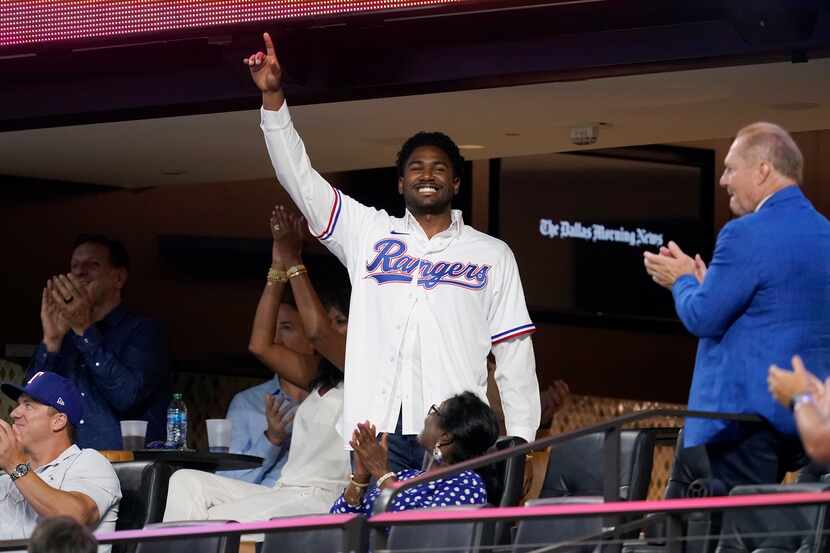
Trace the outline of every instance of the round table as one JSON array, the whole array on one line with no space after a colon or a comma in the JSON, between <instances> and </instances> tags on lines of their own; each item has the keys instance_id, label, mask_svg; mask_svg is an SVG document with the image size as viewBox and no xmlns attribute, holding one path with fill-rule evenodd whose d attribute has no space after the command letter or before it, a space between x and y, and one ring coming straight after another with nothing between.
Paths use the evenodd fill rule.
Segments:
<instances>
[{"instance_id":1,"label":"round table","mask_svg":"<svg viewBox=\"0 0 830 553\"><path fill-rule=\"evenodd\" d=\"M234 470L259 468L264 460L260 457L250 455L227 453L217 453L205 451L189 450L157 449L142 449L133 451L133 456L136 461L149 461L153 460L166 463L172 466L175 470L183 468L214 472L218 470Z\"/></svg>"}]
</instances>

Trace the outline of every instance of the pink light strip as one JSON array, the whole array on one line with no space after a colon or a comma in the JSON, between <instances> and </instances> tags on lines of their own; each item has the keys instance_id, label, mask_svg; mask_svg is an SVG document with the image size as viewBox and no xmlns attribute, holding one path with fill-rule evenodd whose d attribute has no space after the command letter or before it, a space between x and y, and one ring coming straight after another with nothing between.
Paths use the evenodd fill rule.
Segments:
<instances>
[{"instance_id":1,"label":"pink light strip","mask_svg":"<svg viewBox=\"0 0 830 553\"><path fill-rule=\"evenodd\" d=\"M385 513L372 516L368 521L373 525L386 525L398 523L466 521L512 518L524 519L551 516L590 516L614 514L658 512L679 512L715 509L753 508L830 503L830 492L797 492L792 493L715 497L707 498L634 501L626 501L592 504L545 505L529 507L512 507L480 509L476 510L462 509L415 510ZM252 523L204 524L206 525L95 533L98 540L107 542L166 537L224 534L230 532L237 534L266 532L270 530L307 528L338 527L354 519L359 515L317 515L306 517L292 517Z\"/></svg>"},{"instance_id":2,"label":"pink light strip","mask_svg":"<svg viewBox=\"0 0 830 553\"><path fill-rule=\"evenodd\" d=\"M385 11L436 7L463 3L471 0L257 0L250 1L216 0L199 1L185 0L81 0L55 1L33 0L27 1L3 0L0 4L0 47L61 41L131 35L141 33L158 32L267 21L288 20L316 16L349 15Z\"/></svg>"},{"instance_id":3,"label":"pink light strip","mask_svg":"<svg viewBox=\"0 0 830 553\"><path fill-rule=\"evenodd\" d=\"M252 533L262 533L271 530L290 528L297 529L311 527L315 528L334 527L342 526L359 516L347 513L346 515L320 515L304 517L290 517L266 521L246 523L206 523L202 525L117 531L111 532L95 532L96 538L100 541L113 542L142 539L184 536L222 535L230 531L237 534Z\"/></svg>"},{"instance_id":4,"label":"pink light strip","mask_svg":"<svg viewBox=\"0 0 830 553\"><path fill-rule=\"evenodd\" d=\"M415 510L381 513L368 519L371 524L384 525L405 522L468 521L507 518L530 518L552 516L583 516L634 513L689 511L698 510L752 508L830 503L830 492L794 492L796 493L764 494L687 499L628 501L588 504L543 505L524 507L509 507L471 510L467 509Z\"/></svg>"}]
</instances>

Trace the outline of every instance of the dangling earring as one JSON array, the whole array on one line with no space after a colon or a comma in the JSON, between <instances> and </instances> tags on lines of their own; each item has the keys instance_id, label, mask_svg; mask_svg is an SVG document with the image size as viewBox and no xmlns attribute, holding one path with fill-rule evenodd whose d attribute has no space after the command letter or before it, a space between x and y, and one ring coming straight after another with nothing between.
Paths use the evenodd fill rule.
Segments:
<instances>
[{"instance_id":1,"label":"dangling earring","mask_svg":"<svg viewBox=\"0 0 830 553\"><path fill-rule=\"evenodd\" d=\"M432 455L433 459L436 464L443 464L443 454L437 441L432 450Z\"/></svg>"}]
</instances>

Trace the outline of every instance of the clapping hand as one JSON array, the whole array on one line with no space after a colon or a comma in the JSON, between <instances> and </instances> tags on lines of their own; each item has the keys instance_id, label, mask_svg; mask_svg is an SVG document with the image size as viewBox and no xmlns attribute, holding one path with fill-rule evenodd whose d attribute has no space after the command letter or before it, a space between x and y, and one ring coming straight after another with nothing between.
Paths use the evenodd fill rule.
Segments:
<instances>
[{"instance_id":1,"label":"clapping hand","mask_svg":"<svg viewBox=\"0 0 830 553\"><path fill-rule=\"evenodd\" d=\"M700 255L697 253L693 259L694 265L694 275L700 285L703 283L707 270L707 266ZM666 247L661 246L659 251L661 256L674 257L673 251Z\"/></svg>"},{"instance_id":2,"label":"clapping hand","mask_svg":"<svg viewBox=\"0 0 830 553\"><path fill-rule=\"evenodd\" d=\"M661 248L659 253L644 252L644 264L647 272L657 284L666 288L670 289L678 278L685 274L693 274L697 277L697 267L694 259L684 253L675 242L670 241L667 248ZM701 281L705 273L705 264L703 274L699 279Z\"/></svg>"},{"instance_id":3,"label":"clapping hand","mask_svg":"<svg viewBox=\"0 0 830 553\"><path fill-rule=\"evenodd\" d=\"M4 420L0 419L0 467L7 473L12 473L18 465L26 462L26 456L14 427Z\"/></svg>"},{"instance_id":4,"label":"clapping hand","mask_svg":"<svg viewBox=\"0 0 830 553\"><path fill-rule=\"evenodd\" d=\"M363 423L358 423L349 442L356 455L355 476L364 476L367 472L377 479L389 472L388 463L388 455L387 434L383 434L380 442L377 441L376 427L367 421ZM358 466L365 472L359 475L357 474Z\"/></svg>"},{"instance_id":5,"label":"clapping hand","mask_svg":"<svg viewBox=\"0 0 830 553\"><path fill-rule=\"evenodd\" d=\"M47 281L42 293L42 300L40 314L43 330L43 341L49 351L57 351L63 338L69 329L69 324L62 315L58 304L53 294L53 288L52 279Z\"/></svg>"},{"instance_id":6,"label":"clapping hand","mask_svg":"<svg viewBox=\"0 0 830 553\"><path fill-rule=\"evenodd\" d=\"M299 264L302 247L302 240L304 224L304 219L287 211L281 204L273 209L269 223L273 240L272 253L272 262L277 265L288 267Z\"/></svg>"},{"instance_id":7,"label":"clapping hand","mask_svg":"<svg viewBox=\"0 0 830 553\"><path fill-rule=\"evenodd\" d=\"M265 411L266 413L267 425L266 436L271 443L275 445L281 445L290 434L290 426L293 421L296 409L288 409L284 411L281 409L284 403L289 400L281 397L268 394L265 398L266 407Z\"/></svg>"},{"instance_id":8,"label":"clapping hand","mask_svg":"<svg viewBox=\"0 0 830 553\"><path fill-rule=\"evenodd\" d=\"M93 322L93 299L89 289L75 276L71 274L57 275L51 279L51 294L53 301L53 305L72 330L78 335L82 335Z\"/></svg>"},{"instance_id":9,"label":"clapping hand","mask_svg":"<svg viewBox=\"0 0 830 553\"><path fill-rule=\"evenodd\" d=\"M774 364L769 367L768 376L768 388L774 399L783 406L789 407L795 395L802 393L812 393L816 399L822 399L826 386L815 376L807 370L800 356L796 355L792 359L793 371L780 368Z\"/></svg>"}]
</instances>

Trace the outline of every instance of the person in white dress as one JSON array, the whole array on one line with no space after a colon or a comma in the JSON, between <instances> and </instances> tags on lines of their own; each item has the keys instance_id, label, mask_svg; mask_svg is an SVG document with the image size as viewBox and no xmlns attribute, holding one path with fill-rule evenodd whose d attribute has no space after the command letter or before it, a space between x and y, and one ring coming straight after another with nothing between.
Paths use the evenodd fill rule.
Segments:
<instances>
[{"instance_id":1,"label":"person in white dress","mask_svg":"<svg viewBox=\"0 0 830 553\"><path fill-rule=\"evenodd\" d=\"M251 351L278 374L283 384L287 382L308 393L294 414L288 458L280 478L272 488L195 470L179 470L171 477L164 521L195 520L232 520L243 522L263 520L278 516L327 513L350 479L350 460L338 431L343 405L343 372L348 305L348 293L334 293L328 288L323 293L328 312L314 290L300 256L302 237L302 221L278 206L271 216L271 230L274 238L273 261L256 313L251 339ZM269 432L279 439L288 439L285 428L290 421L281 418L278 407L274 413L269 408ZM284 296L288 283L302 324L297 326L285 313L294 309ZM259 541L260 536L248 536L247 541Z\"/></svg>"}]
</instances>

